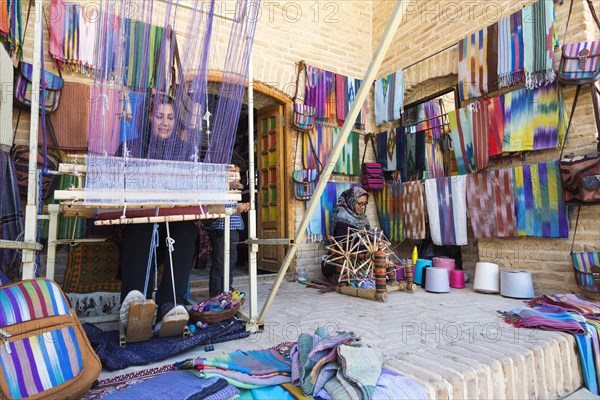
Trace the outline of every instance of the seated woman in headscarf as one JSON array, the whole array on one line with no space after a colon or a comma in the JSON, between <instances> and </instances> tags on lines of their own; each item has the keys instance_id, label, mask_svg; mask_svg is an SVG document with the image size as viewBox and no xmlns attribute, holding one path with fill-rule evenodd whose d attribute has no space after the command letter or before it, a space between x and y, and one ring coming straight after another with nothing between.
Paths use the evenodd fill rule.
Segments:
<instances>
[{"instance_id":1,"label":"seated woman in headscarf","mask_svg":"<svg viewBox=\"0 0 600 400\"><path fill-rule=\"evenodd\" d=\"M167 232L165 223L159 224L158 233L159 238L157 252L158 264L164 263L164 272L156 294L156 303L158 307L155 330L160 336L181 336L188 319L188 313L182 305L186 301L185 297L191 269L194 263L195 245L198 235L198 230L194 221L184 221L169 223L169 237L175 241L171 257L164 244ZM153 233L153 223L124 225L122 232L120 271L122 281L121 292L121 322L128 330L128 341L136 341L150 339L154 310L131 315L130 306L136 303L146 304L144 298L151 299L152 288L148 278L149 256ZM164 95L155 95L152 99L149 111L149 128L145 134L124 143L119 147L117 155L146 159L177 161L191 161L192 150L176 133L176 111L171 97ZM129 331L142 332L130 335L137 337L130 339Z\"/></svg>"},{"instance_id":2,"label":"seated woman in headscarf","mask_svg":"<svg viewBox=\"0 0 600 400\"><path fill-rule=\"evenodd\" d=\"M370 230L370 224L368 218L365 213L368 202L368 193L362 187L356 186L342 192L338 199L336 206L333 212L331 224L331 237L336 238L340 238L346 236L349 228L360 230L364 228ZM322 264L322 272L325 277L331 280L335 278L337 274L335 265L324 262Z\"/></svg>"}]
</instances>

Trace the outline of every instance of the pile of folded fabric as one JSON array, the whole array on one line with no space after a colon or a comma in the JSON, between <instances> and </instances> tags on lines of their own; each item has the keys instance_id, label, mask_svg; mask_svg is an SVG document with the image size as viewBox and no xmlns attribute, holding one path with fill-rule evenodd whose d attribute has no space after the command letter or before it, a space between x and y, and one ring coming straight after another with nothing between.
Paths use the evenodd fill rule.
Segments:
<instances>
[{"instance_id":1,"label":"pile of folded fabric","mask_svg":"<svg viewBox=\"0 0 600 400\"><path fill-rule=\"evenodd\" d=\"M229 292L220 294L216 296L210 298L200 303L193 306L191 310L198 312L217 312L230 309L239 307L243 303L245 295L243 292L238 291Z\"/></svg>"},{"instance_id":2,"label":"pile of folded fabric","mask_svg":"<svg viewBox=\"0 0 600 400\"><path fill-rule=\"evenodd\" d=\"M594 394L599 395L600 379L600 303L574 294L556 294L552 295L545 295L531 300L527 303L530 307L521 307L508 311L499 311L499 315L507 322L517 327L535 328L547 330L557 330L573 334L577 343L581 360L583 377L586 388Z\"/></svg>"}]
</instances>

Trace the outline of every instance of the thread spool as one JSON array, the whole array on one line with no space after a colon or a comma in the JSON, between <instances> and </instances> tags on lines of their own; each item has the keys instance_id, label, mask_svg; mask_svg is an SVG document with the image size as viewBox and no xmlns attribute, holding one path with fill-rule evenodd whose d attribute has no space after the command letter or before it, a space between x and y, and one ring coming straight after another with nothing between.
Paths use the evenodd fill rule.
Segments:
<instances>
[{"instance_id":1,"label":"thread spool","mask_svg":"<svg viewBox=\"0 0 600 400\"><path fill-rule=\"evenodd\" d=\"M431 268L427 268L426 291L436 293L446 293L450 291L449 282L449 278L447 270L443 268L429 267Z\"/></svg>"},{"instance_id":2,"label":"thread spool","mask_svg":"<svg viewBox=\"0 0 600 400\"><path fill-rule=\"evenodd\" d=\"M529 299L535 297L533 286L531 273L524 271L502 271L501 276L501 296L522 299Z\"/></svg>"},{"instance_id":3,"label":"thread spool","mask_svg":"<svg viewBox=\"0 0 600 400\"><path fill-rule=\"evenodd\" d=\"M455 269L455 270L450 271L450 287L455 288L463 288L465 287L464 276L464 271Z\"/></svg>"},{"instance_id":4,"label":"thread spool","mask_svg":"<svg viewBox=\"0 0 600 400\"><path fill-rule=\"evenodd\" d=\"M422 274L422 281L421 286L424 290L426 288L426 284L427 272L433 266L425 266L427 267L423 269Z\"/></svg>"},{"instance_id":5,"label":"thread spool","mask_svg":"<svg viewBox=\"0 0 600 400\"><path fill-rule=\"evenodd\" d=\"M405 277L407 282L409 286L414 282L414 276L412 262L412 261L408 259L406 260L405 271Z\"/></svg>"},{"instance_id":6,"label":"thread spool","mask_svg":"<svg viewBox=\"0 0 600 400\"><path fill-rule=\"evenodd\" d=\"M395 264L396 271L396 281L399 282L405 280L405 272L404 265L400 264Z\"/></svg>"},{"instance_id":7,"label":"thread spool","mask_svg":"<svg viewBox=\"0 0 600 400\"><path fill-rule=\"evenodd\" d=\"M424 269L429 266L432 266L432 262L431 260L423 259L418 259L414 270L414 282L418 284L422 284L423 280L424 273Z\"/></svg>"},{"instance_id":8,"label":"thread spool","mask_svg":"<svg viewBox=\"0 0 600 400\"><path fill-rule=\"evenodd\" d=\"M499 267L496 263L482 262L477 262L476 266L474 282L474 290L484 293L499 293Z\"/></svg>"},{"instance_id":9,"label":"thread spool","mask_svg":"<svg viewBox=\"0 0 600 400\"><path fill-rule=\"evenodd\" d=\"M448 272L449 277L450 275L450 271L456 269L456 264L454 259L447 257L433 257L432 262L433 267L446 269Z\"/></svg>"},{"instance_id":10,"label":"thread spool","mask_svg":"<svg viewBox=\"0 0 600 400\"><path fill-rule=\"evenodd\" d=\"M378 293L386 292L386 267L387 263L385 251L378 250L373 253L374 262L375 284L375 288Z\"/></svg>"},{"instance_id":11,"label":"thread spool","mask_svg":"<svg viewBox=\"0 0 600 400\"><path fill-rule=\"evenodd\" d=\"M388 281L391 282L395 282L396 280L396 273L395 269L396 267L394 263L389 262L386 267L387 273L386 273Z\"/></svg>"}]
</instances>

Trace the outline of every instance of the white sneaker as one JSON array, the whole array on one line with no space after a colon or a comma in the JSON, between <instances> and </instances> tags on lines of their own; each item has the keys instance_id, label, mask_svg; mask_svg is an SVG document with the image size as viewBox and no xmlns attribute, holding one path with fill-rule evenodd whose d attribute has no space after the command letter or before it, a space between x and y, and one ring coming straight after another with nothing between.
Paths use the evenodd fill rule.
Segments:
<instances>
[{"instance_id":1,"label":"white sneaker","mask_svg":"<svg viewBox=\"0 0 600 400\"><path fill-rule=\"evenodd\" d=\"M136 302L143 302L145 299L144 295L138 290L134 290L129 292L123 302L120 309L120 321L122 325L126 327L128 324L129 311L130 305Z\"/></svg>"}]
</instances>

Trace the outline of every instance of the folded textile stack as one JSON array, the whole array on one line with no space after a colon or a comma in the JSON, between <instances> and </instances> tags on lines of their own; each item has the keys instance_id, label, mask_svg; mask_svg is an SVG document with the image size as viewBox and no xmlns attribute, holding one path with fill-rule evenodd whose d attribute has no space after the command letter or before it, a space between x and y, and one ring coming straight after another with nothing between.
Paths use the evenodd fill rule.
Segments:
<instances>
[{"instance_id":1,"label":"folded textile stack","mask_svg":"<svg viewBox=\"0 0 600 400\"><path fill-rule=\"evenodd\" d=\"M500 317L509 323L517 327L537 328L547 330L556 330L574 334L578 347L581 361L583 378L585 386L592 394L599 395L600 389L600 303L574 294L554 294L535 298L528 302L529 307L521 307L505 312L499 311Z\"/></svg>"},{"instance_id":2,"label":"folded textile stack","mask_svg":"<svg viewBox=\"0 0 600 400\"><path fill-rule=\"evenodd\" d=\"M235 387L245 389L252 389L282 384L291 382L291 364L289 359L274 350L263 350L243 351L239 350L231 353L187 360L176 364L176 368L194 368L193 373L199 377L208 378L218 377L224 379Z\"/></svg>"},{"instance_id":3,"label":"folded textile stack","mask_svg":"<svg viewBox=\"0 0 600 400\"><path fill-rule=\"evenodd\" d=\"M352 399L369 400L374 398L381 399L414 398L413 399L427 398L425 391L420 386L406 378L391 371L383 370L384 356L376 350L362 346L360 339L351 332L339 332L331 335L323 328L318 328L314 335L306 334L300 334L297 345L291 350L292 366L292 384L301 388L305 396L324 399Z\"/></svg>"},{"instance_id":4,"label":"folded textile stack","mask_svg":"<svg viewBox=\"0 0 600 400\"><path fill-rule=\"evenodd\" d=\"M218 378L202 379L187 371L170 371L111 393L103 398L116 400L123 399L192 399L215 400L226 400L236 398L241 394L238 389L228 384L226 380Z\"/></svg>"},{"instance_id":5,"label":"folded textile stack","mask_svg":"<svg viewBox=\"0 0 600 400\"><path fill-rule=\"evenodd\" d=\"M233 308L237 308L243 303L245 295L243 292L235 291L220 294L193 306L191 311L202 312L217 312Z\"/></svg>"}]
</instances>

